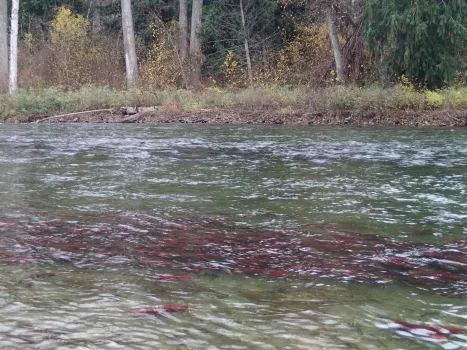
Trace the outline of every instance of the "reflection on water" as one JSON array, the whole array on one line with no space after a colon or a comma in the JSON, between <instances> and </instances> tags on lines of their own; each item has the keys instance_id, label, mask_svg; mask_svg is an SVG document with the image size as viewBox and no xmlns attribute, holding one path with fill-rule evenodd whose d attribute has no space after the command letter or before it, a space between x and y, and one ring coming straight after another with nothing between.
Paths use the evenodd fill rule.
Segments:
<instances>
[{"instance_id":1,"label":"reflection on water","mask_svg":"<svg viewBox=\"0 0 467 350\"><path fill-rule=\"evenodd\" d=\"M79 349L324 349L465 348L467 342L466 279L467 138L464 130L371 129L345 128L94 125L30 125L0 127L0 348ZM163 312L159 315L131 315L129 311L167 305L188 305L186 312Z\"/></svg>"}]
</instances>

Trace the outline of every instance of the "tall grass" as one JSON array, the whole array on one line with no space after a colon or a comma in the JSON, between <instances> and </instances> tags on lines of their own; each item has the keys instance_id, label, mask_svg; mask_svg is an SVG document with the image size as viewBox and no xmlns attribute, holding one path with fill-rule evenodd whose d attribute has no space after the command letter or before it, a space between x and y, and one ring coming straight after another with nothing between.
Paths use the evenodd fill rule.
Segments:
<instances>
[{"instance_id":1,"label":"tall grass","mask_svg":"<svg viewBox=\"0 0 467 350\"><path fill-rule=\"evenodd\" d=\"M80 111L128 106L161 106L165 112L175 113L190 112L206 109L228 109L284 111L288 112L297 111L351 109L373 110L388 109L431 110L436 109L467 109L467 88L453 90L429 91L418 91L399 86L386 89L378 87L364 88L340 86L312 91L302 88L270 87L249 88L238 90L225 90L210 88L200 92L184 90L167 91L153 90L138 90L122 91L103 87L85 86L77 90L71 91L60 87L40 88L20 90L16 95L0 94L0 121L11 119L21 120L29 116L38 115L50 115Z\"/></svg>"}]
</instances>

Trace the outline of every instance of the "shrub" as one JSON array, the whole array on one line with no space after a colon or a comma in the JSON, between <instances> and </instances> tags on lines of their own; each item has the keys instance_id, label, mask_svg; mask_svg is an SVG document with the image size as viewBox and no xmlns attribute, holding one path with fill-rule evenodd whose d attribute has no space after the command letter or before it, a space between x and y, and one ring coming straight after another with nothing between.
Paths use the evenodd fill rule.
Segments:
<instances>
[{"instance_id":1,"label":"shrub","mask_svg":"<svg viewBox=\"0 0 467 350\"><path fill-rule=\"evenodd\" d=\"M152 34L153 42L149 49L146 60L140 66L140 74L144 85L151 88L173 90L181 87L183 82L182 73L180 69L180 65L177 48L178 25L175 21L165 25L160 20L152 23L150 27Z\"/></svg>"},{"instance_id":2,"label":"shrub","mask_svg":"<svg viewBox=\"0 0 467 350\"><path fill-rule=\"evenodd\" d=\"M439 92L435 91L425 90L427 91L424 91L425 98L427 105L427 107L432 108L437 108L441 107L444 103L444 98Z\"/></svg>"},{"instance_id":3,"label":"shrub","mask_svg":"<svg viewBox=\"0 0 467 350\"><path fill-rule=\"evenodd\" d=\"M458 109L464 108L465 110L467 107L467 87L464 87L464 88L453 90L452 89L442 90L441 93L444 98L444 102L446 106L451 108Z\"/></svg>"},{"instance_id":4,"label":"shrub","mask_svg":"<svg viewBox=\"0 0 467 350\"><path fill-rule=\"evenodd\" d=\"M325 25L319 26L302 26L298 27L296 34L292 40L287 43L286 47L278 56L276 65L272 74L278 83L297 86L306 84L310 84L314 85L321 82L326 72L329 68L329 63L332 59L331 49L328 37L328 31Z\"/></svg>"},{"instance_id":5,"label":"shrub","mask_svg":"<svg viewBox=\"0 0 467 350\"><path fill-rule=\"evenodd\" d=\"M121 88L124 81L124 72L121 57L121 46L119 40L103 33L98 36L91 36L89 22L82 16L72 14L70 10L64 7L60 7L55 10L56 16L50 23L50 40L46 41L31 32L26 33L20 42L19 51L19 78L20 86L24 88L35 87L54 86L58 85L68 88L75 89L82 86L92 84L104 86L108 85L117 88Z\"/></svg>"}]
</instances>

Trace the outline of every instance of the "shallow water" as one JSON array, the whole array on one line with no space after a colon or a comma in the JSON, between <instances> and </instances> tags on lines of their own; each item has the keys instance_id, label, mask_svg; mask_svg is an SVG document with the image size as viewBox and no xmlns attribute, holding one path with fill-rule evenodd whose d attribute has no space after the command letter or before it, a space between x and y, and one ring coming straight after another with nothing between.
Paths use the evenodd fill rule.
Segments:
<instances>
[{"instance_id":1,"label":"shallow water","mask_svg":"<svg viewBox=\"0 0 467 350\"><path fill-rule=\"evenodd\" d=\"M178 125L66 125L0 125L0 348L79 349L377 349L466 348L467 334L451 335L442 341L391 328L393 320L435 325L467 327L466 274L458 271L448 293L439 285L392 277L406 277L404 270L381 282L376 263L370 273L379 278L346 279L348 256L332 252L325 253L343 265L333 269L325 259L312 260L324 246L287 250L276 246L281 240L289 244L340 234L364 240L360 253L366 263L373 261L369 252L385 244L415 264L420 260L414 252L453 251L452 241L465 239L467 232L467 131L460 129L340 128L291 126L269 127ZM206 239L193 248L195 240L215 233L223 239L263 235L274 240L275 248L254 243L217 242L216 253L224 259L209 256L175 257L187 250L205 253ZM247 264L243 255L229 251L249 248L252 256L267 253L277 257L276 265L267 265L268 274L245 271L256 263ZM187 312L140 316L129 315L128 311L165 304L189 305ZM172 265L141 263L159 241L165 244L155 258L168 260ZM179 281L154 280L152 274L190 274L192 278ZM312 261L320 272L312 275L302 274ZM387 250L375 251L374 258L386 258ZM378 235L382 241L374 242L364 234ZM37 273L55 273L49 276L27 277ZM463 263L466 254L462 252L455 256ZM369 273L364 265L353 271ZM325 223L325 227L300 226ZM168 247L167 242L176 242L176 247Z\"/></svg>"}]
</instances>

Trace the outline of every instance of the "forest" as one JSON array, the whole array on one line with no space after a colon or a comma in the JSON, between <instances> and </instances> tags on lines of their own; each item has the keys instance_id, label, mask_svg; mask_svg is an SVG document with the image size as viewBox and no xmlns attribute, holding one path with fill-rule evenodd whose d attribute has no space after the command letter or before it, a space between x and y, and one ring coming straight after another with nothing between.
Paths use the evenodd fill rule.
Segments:
<instances>
[{"instance_id":1,"label":"forest","mask_svg":"<svg viewBox=\"0 0 467 350\"><path fill-rule=\"evenodd\" d=\"M343 108L377 108L386 107L419 109L448 108L464 108L467 104L466 90L467 4L461 0L419 0L415 1L379 0L123 0L12 0L0 0L0 90L7 91L10 74L10 92L18 90L29 102L25 104L5 94L1 95L0 115L4 117L23 111L37 112L71 110L93 107L116 107L118 101L125 101L132 105L166 104L169 110L187 110L199 108L268 105L267 98L274 101L275 108L296 109L308 106L318 109ZM82 95L101 96L102 104L92 101ZM70 98L69 91L80 92L79 103ZM44 104L31 100L31 90ZM202 102L193 104L204 90ZM62 96L51 101L49 95Z\"/></svg>"}]
</instances>

